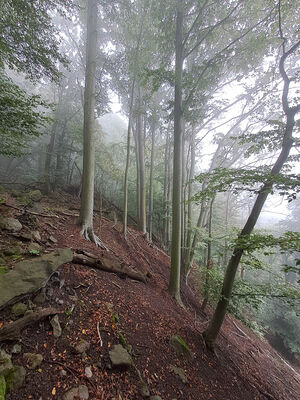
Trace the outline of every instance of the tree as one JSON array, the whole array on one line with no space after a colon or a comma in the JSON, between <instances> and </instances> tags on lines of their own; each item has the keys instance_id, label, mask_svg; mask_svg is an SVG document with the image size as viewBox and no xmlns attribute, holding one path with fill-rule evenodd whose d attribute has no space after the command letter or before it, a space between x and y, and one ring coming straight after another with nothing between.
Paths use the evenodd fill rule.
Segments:
<instances>
[{"instance_id":1,"label":"tree","mask_svg":"<svg viewBox=\"0 0 300 400\"><path fill-rule=\"evenodd\" d=\"M95 153L94 149L95 119L95 78L96 66L97 44L97 12L98 14L97 0L88 0L87 5L87 28L86 51L85 89L84 92L84 103L83 152L83 165L82 186L81 203L79 221L82 229L81 234L87 239L99 246L103 246L100 241L94 233L93 228L94 191L94 163Z\"/></svg>"},{"instance_id":2,"label":"tree","mask_svg":"<svg viewBox=\"0 0 300 400\"><path fill-rule=\"evenodd\" d=\"M53 12L57 12L61 15L66 16L73 6L71 0L52 0L51 2L40 0L29 2L25 0L8 0L0 2L0 69L1 91L0 106L1 124L6 125L5 129L0 128L0 135L4 143L0 153L4 155L11 155L20 156L26 145L26 138L30 138L38 135L45 124L45 103L37 96L30 96L22 89L13 83L7 76L5 67L24 73L32 80L36 80L43 76L57 81L60 75L57 67L57 63L67 64L66 58L60 54L59 48L60 42L59 35L53 23L51 16Z\"/></svg>"},{"instance_id":3,"label":"tree","mask_svg":"<svg viewBox=\"0 0 300 400\"><path fill-rule=\"evenodd\" d=\"M247 221L238 237L238 243L242 242L244 238L250 235L255 225L268 196L271 191L277 176L286 162L294 142L293 131L295 124L295 116L300 110L300 104L294 105L290 105L289 98L290 85L292 78L288 77L285 67L285 63L289 56L293 54L300 45L300 40L286 50L286 39L283 35L281 24L281 4L279 0L278 12L279 10L279 27L280 37L282 41L282 55L279 62L279 71L283 80L282 102L282 106L286 121L282 138L281 151L266 180L259 192ZM234 280L238 266L244 251L244 249L241 245L237 244L234 249L226 270L220 297L213 315L208 327L203 334L204 339L208 347L213 349L215 341L218 335L224 320L231 295Z\"/></svg>"}]
</instances>

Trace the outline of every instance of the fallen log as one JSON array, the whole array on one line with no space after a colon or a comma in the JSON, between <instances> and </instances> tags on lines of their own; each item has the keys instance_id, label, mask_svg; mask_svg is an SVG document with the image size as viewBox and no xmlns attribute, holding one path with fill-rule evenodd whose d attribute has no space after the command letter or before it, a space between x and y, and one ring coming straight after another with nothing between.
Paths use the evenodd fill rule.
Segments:
<instances>
[{"instance_id":1,"label":"fallen log","mask_svg":"<svg viewBox=\"0 0 300 400\"><path fill-rule=\"evenodd\" d=\"M84 254L74 253L72 263L75 264L79 264L102 270L108 272L115 273L120 276L127 276L132 279L146 283L146 276L143 274L134 270L124 263L118 263L109 259L105 257L98 258L96 255L90 254L88 255Z\"/></svg>"},{"instance_id":2,"label":"fallen log","mask_svg":"<svg viewBox=\"0 0 300 400\"><path fill-rule=\"evenodd\" d=\"M3 326L0 330L0 342L7 341L13 341L19 339L21 335L21 331L26 327L48 316L60 313L60 311L56 309L52 308L45 308L47 309L42 309L31 313L15 321Z\"/></svg>"}]
</instances>

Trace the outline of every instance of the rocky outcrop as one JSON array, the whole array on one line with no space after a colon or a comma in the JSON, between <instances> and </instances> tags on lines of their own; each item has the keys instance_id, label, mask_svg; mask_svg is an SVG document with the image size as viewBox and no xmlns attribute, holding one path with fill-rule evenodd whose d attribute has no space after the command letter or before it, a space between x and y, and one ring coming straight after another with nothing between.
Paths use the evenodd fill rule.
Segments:
<instances>
[{"instance_id":1,"label":"rocky outcrop","mask_svg":"<svg viewBox=\"0 0 300 400\"><path fill-rule=\"evenodd\" d=\"M59 249L54 252L32 259L20 262L15 265L14 269L1 275L0 286L0 310L7 305L15 303L21 296L35 292L45 286L51 276L57 269L62 264L72 261L73 255L71 249Z\"/></svg>"},{"instance_id":2,"label":"rocky outcrop","mask_svg":"<svg viewBox=\"0 0 300 400\"><path fill-rule=\"evenodd\" d=\"M13 218L1 218L0 224L0 228L3 229L7 230L7 231L15 233L20 231L22 229L22 225L17 219Z\"/></svg>"},{"instance_id":3,"label":"rocky outcrop","mask_svg":"<svg viewBox=\"0 0 300 400\"><path fill-rule=\"evenodd\" d=\"M112 365L113 368L125 368L123 369L129 368L132 364L132 359L130 355L126 349L121 345L120 344L118 345L114 345L110 351L109 350L109 355Z\"/></svg>"}]
</instances>

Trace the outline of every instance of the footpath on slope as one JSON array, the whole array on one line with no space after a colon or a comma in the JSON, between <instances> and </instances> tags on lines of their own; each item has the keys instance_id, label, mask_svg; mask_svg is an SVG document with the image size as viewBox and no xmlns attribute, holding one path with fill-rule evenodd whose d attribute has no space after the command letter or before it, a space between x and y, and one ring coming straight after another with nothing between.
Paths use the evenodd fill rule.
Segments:
<instances>
[{"instance_id":1,"label":"footpath on slope","mask_svg":"<svg viewBox=\"0 0 300 400\"><path fill-rule=\"evenodd\" d=\"M40 233L40 248L36 253L52 251L57 248L70 248L108 257L112 260L132 266L137 272L150 272L146 284L118 275L71 263L63 264L49 281L45 289L23 301L27 308L34 303L41 307L53 307L60 310L58 317L61 330L58 335L52 317L40 321L23 330L20 341L0 343L3 350L10 354L14 365L25 367L26 375L21 387L8 395L10 400L90 399L133 400L153 396L152 399L202 400L241 400L269 399L274 400L293 400L300 397L300 383L299 374L286 365L266 342L262 342L249 330L231 316L227 317L216 347L216 356L205 348L201 335L210 317L210 310L204 315L200 310L200 300L189 287L183 287L181 296L187 309L182 309L167 293L170 257L157 247L150 245L140 233L129 227L128 241L124 240L121 231L121 224L102 218L101 233L98 232L99 220L95 215L95 230L109 249L109 254L81 238L76 223L76 200L63 196L59 199L44 198L40 205L39 215L20 213L14 208L0 206L1 214L7 217L15 217L28 229ZM132 363L120 369L113 368L110 352L118 344L123 345L131 355ZM22 247L25 235L13 236L1 230L1 252L14 246ZM190 348L190 356L178 355L171 343L175 334ZM13 319L9 306L0 313L0 324L5 325ZM35 368L26 353L41 355ZM7 203L18 208L13 199L8 196ZM47 213L55 216L45 218Z\"/></svg>"}]
</instances>

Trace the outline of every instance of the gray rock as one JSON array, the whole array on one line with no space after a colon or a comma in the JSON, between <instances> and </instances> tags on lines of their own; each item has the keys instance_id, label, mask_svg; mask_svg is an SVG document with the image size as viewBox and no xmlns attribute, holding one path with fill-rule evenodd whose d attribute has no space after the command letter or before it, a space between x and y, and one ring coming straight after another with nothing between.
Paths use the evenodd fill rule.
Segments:
<instances>
[{"instance_id":1,"label":"gray rock","mask_svg":"<svg viewBox=\"0 0 300 400\"><path fill-rule=\"evenodd\" d=\"M77 353L81 354L87 351L90 347L90 343L84 340L83 340L79 342L74 348Z\"/></svg>"},{"instance_id":2,"label":"gray rock","mask_svg":"<svg viewBox=\"0 0 300 400\"><path fill-rule=\"evenodd\" d=\"M42 199L42 194L40 190L33 190L28 193L28 196L32 201L37 202L41 201Z\"/></svg>"},{"instance_id":3,"label":"gray rock","mask_svg":"<svg viewBox=\"0 0 300 400\"><path fill-rule=\"evenodd\" d=\"M185 372L182 368L179 368L175 366L171 365L171 369L175 374L179 376L179 377L183 383L187 383L188 381L187 376Z\"/></svg>"},{"instance_id":4,"label":"gray rock","mask_svg":"<svg viewBox=\"0 0 300 400\"><path fill-rule=\"evenodd\" d=\"M162 398L160 396L156 395L152 396L151 395L150 400L162 400Z\"/></svg>"},{"instance_id":5,"label":"gray rock","mask_svg":"<svg viewBox=\"0 0 300 400\"><path fill-rule=\"evenodd\" d=\"M7 230L11 232L18 232L22 229L22 225L17 219L13 218L3 218L1 221L0 228Z\"/></svg>"},{"instance_id":6,"label":"gray rock","mask_svg":"<svg viewBox=\"0 0 300 400\"><path fill-rule=\"evenodd\" d=\"M25 357L30 364L29 367L31 369L35 369L35 368L40 366L43 360L43 356L41 354L31 353L24 353L24 359Z\"/></svg>"},{"instance_id":7,"label":"gray rock","mask_svg":"<svg viewBox=\"0 0 300 400\"><path fill-rule=\"evenodd\" d=\"M40 232L36 230L37 231L33 231L32 234L32 238L37 241L41 241L41 237Z\"/></svg>"},{"instance_id":8,"label":"gray rock","mask_svg":"<svg viewBox=\"0 0 300 400\"><path fill-rule=\"evenodd\" d=\"M64 394L63 399L64 400L74 400L74 398L78 398L78 396L80 400L88 400L89 398L89 394L88 389L85 385L81 385L78 387L74 387Z\"/></svg>"},{"instance_id":9,"label":"gray rock","mask_svg":"<svg viewBox=\"0 0 300 400\"><path fill-rule=\"evenodd\" d=\"M18 262L20 263L15 264L14 269L6 273L1 275L0 284L0 309L4 307L8 302L12 302L15 297L34 292L38 290L46 284L52 274L56 271L59 266L72 260L73 256L71 249L59 249L54 252L29 260Z\"/></svg>"},{"instance_id":10,"label":"gray rock","mask_svg":"<svg viewBox=\"0 0 300 400\"><path fill-rule=\"evenodd\" d=\"M33 251L31 250L38 252L42 250L42 246L41 246L37 243L36 242L32 242L32 244L31 242L27 248L28 252Z\"/></svg>"},{"instance_id":11,"label":"gray rock","mask_svg":"<svg viewBox=\"0 0 300 400\"><path fill-rule=\"evenodd\" d=\"M24 367L20 366L14 366L13 370L12 370L6 378L7 390L9 392L16 390L22 387L24 383L26 375L26 371Z\"/></svg>"},{"instance_id":12,"label":"gray rock","mask_svg":"<svg viewBox=\"0 0 300 400\"><path fill-rule=\"evenodd\" d=\"M89 398L89 394L87 386L83 385L80 385L78 391L79 398L82 400L88 400Z\"/></svg>"},{"instance_id":13,"label":"gray rock","mask_svg":"<svg viewBox=\"0 0 300 400\"><path fill-rule=\"evenodd\" d=\"M0 375L3 375L5 378L13 369L13 365L11 361L11 356L3 350L0 350Z\"/></svg>"},{"instance_id":14,"label":"gray rock","mask_svg":"<svg viewBox=\"0 0 300 400\"><path fill-rule=\"evenodd\" d=\"M26 312L28 308L26 304L20 302L15 304L14 304L11 309L11 314L12 312L13 316L18 317L23 316Z\"/></svg>"},{"instance_id":15,"label":"gray rock","mask_svg":"<svg viewBox=\"0 0 300 400\"><path fill-rule=\"evenodd\" d=\"M109 355L112 365L112 367L117 368L127 368L131 366L132 364L132 359L129 353L128 352L122 345L118 344L119 345L114 345L110 351L109 350Z\"/></svg>"},{"instance_id":16,"label":"gray rock","mask_svg":"<svg viewBox=\"0 0 300 400\"><path fill-rule=\"evenodd\" d=\"M11 354L19 354L22 350L22 346L19 344L15 344L12 348L11 352L13 353Z\"/></svg>"},{"instance_id":17,"label":"gray rock","mask_svg":"<svg viewBox=\"0 0 300 400\"><path fill-rule=\"evenodd\" d=\"M187 357L185 358L191 359L192 357L192 353L188 346L187 345L180 336L176 335L173 335L170 339L170 343L173 348L174 348L177 354L177 355Z\"/></svg>"},{"instance_id":18,"label":"gray rock","mask_svg":"<svg viewBox=\"0 0 300 400\"><path fill-rule=\"evenodd\" d=\"M50 321L50 323L53 329L53 336L56 338L60 337L62 333L62 329L59 320L57 313Z\"/></svg>"},{"instance_id":19,"label":"gray rock","mask_svg":"<svg viewBox=\"0 0 300 400\"><path fill-rule=\"evenodd\" d=\"M57 243L57 239L53 236L51 235L48 240L52 243L55 244Z\"/></svg>"},{"instance_id":20,"label":"gray rock","mask_svg":"<svg viewBox=\"0 0 300 400\"><path fill-rule=\"evenodd\" d=\"M35 202L31 205L30 210L31 211L35 213L39 214L44 212L44 208L43 208L42 204L39 203L39 202Z\"/></svg>"},{"instance_id":21,"label":"gray rock","mask_svg":"<svg viewBox=\"0 0 300 400\"><path fill-rule=\"evenodd\" d=\"M60 372L60 376L63 377L67 376L67 371L65 370L61 370Z\"/></svg>"},{"instance_id":22,"label":"gray rock","mask_svg":"<svg viewBox=\"0 0 300 400\"><path fill-rule=\"evenodd\" d=\"M85 366L85 375L87 378L91 378L93 375L91 368L91 366L87 366L86 368Z\"/></svg>"},{"instance_id":23,"label":"gray rock","mask_svg":"<svg viewBox=\"0 0 300 400\"><path fill-rule=\"evenodd\" d=\"M76 387L74 388L73 388L69 390L64 394L63 399L64 400L74 400L75 396L78 396L78 388Z\"/></svg>"}]
</instances>

